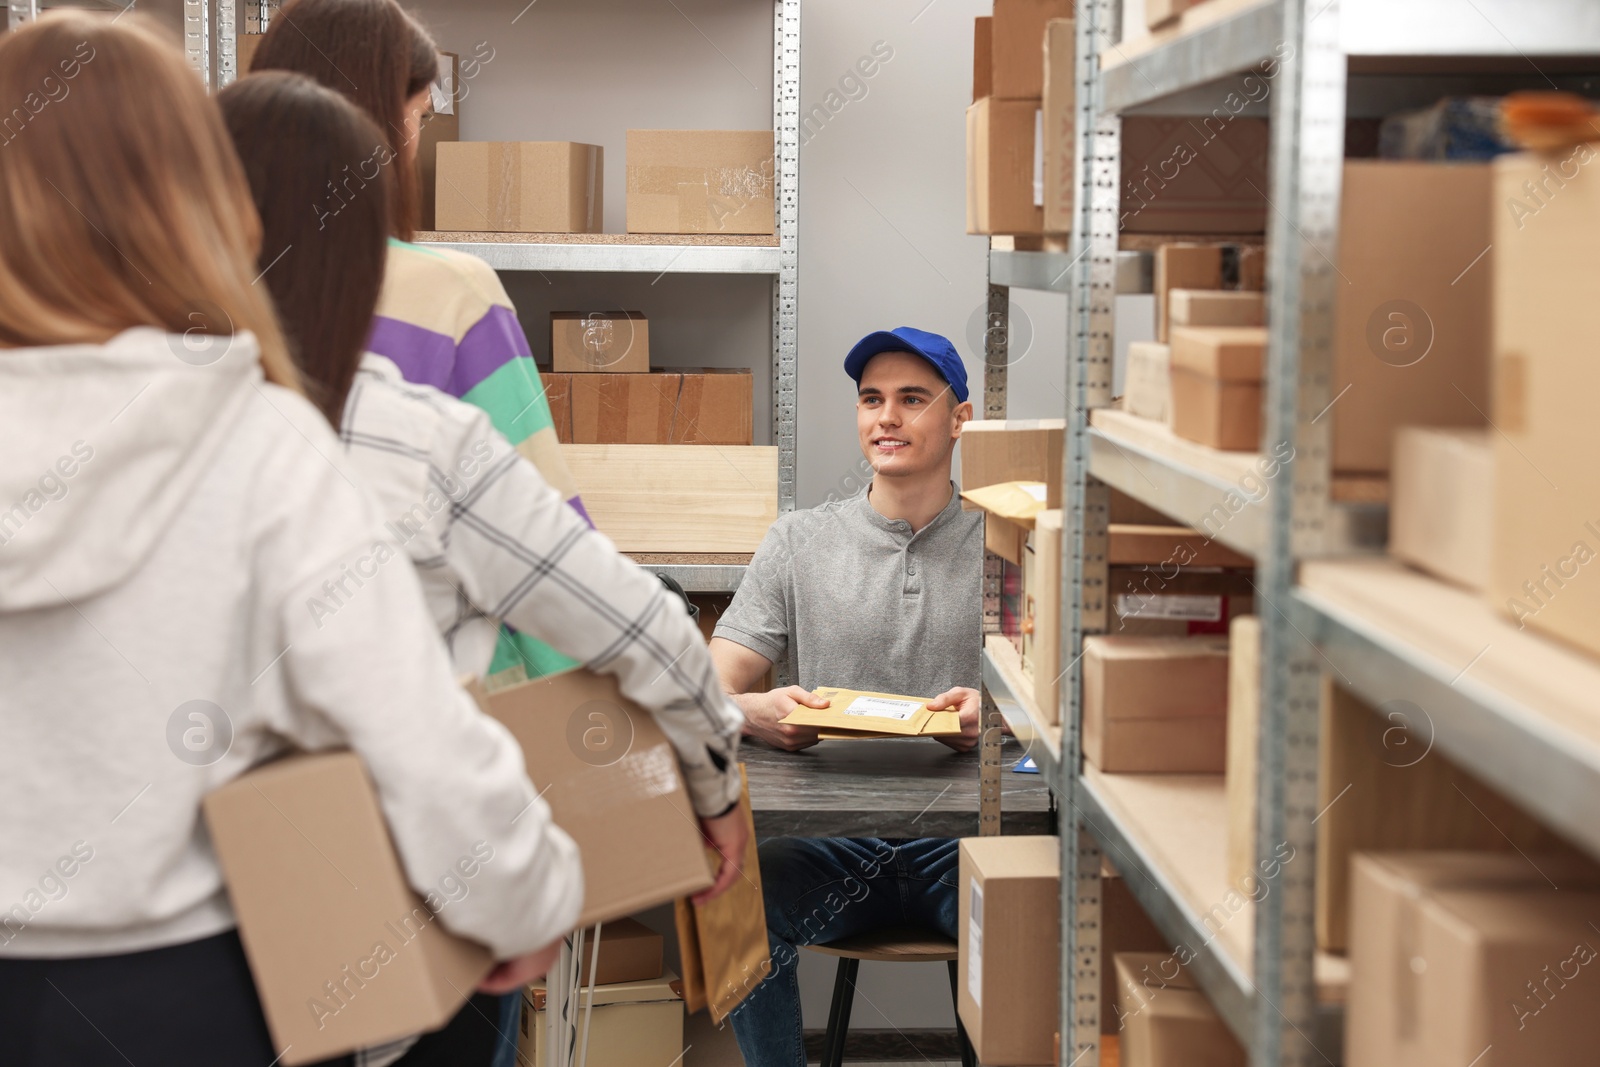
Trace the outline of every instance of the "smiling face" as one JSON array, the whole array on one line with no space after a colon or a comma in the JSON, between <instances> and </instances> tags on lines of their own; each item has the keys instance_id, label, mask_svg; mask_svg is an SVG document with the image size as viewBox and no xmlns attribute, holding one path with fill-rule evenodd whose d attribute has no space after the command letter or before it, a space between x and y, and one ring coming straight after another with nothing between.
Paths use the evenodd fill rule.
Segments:
<instances>
[{"instance_id":1,"label":"smiling face","mask_svg":"<svg viewBox=\"0 0 1600 1067\"><path fill-rule=\"evenodd\" d=\"M957 402L947 383L925 359L907 352L885 352L873 357L863 370L858 389L858 434L862 451L879 475L901 478L941 470L948 476L952 452L963 423L972 416L971 403Z\"/></svg>"}]
</instances>

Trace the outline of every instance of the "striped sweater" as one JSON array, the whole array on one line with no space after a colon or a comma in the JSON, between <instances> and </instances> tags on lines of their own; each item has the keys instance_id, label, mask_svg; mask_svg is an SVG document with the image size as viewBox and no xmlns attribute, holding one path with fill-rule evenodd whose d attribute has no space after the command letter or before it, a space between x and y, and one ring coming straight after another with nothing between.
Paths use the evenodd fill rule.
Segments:
<instances>
[{"instance_id":1,"label":"striped sweater","mask_svg":"<svg viewBox=\"0 0 1600 1067\"><path fill-rule=\"evenodd\" d=\"M432 386L484 410L494 425L584 519L588 519L555 433L550 407L526 337L495 269L473 256L449 249L390 240L384 283L367 349L392 361L408 381ZM543 642L507 627L503 630L488 672L492 675L520 666L530 678L573 667L576 663Z\"/></svg>"}]
</instances>

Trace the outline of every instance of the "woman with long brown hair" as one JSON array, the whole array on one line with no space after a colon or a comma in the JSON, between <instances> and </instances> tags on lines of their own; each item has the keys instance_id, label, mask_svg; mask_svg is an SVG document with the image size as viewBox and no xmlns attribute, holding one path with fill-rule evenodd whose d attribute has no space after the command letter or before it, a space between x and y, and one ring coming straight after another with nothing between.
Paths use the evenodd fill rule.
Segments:
<instances>
[{"instance_id":1,"label":"woman with long brown hair","mask_svg":"<svg viewBox=\"0 0 1600 1067\"><path fill-rule=\"evenodd\" d=\"M395 190L390 209L390 239L385 278L367 349L392 361L408 381L432 386L485 410L496 429L536 465L546 480L587 520L574 480L561 454L547 397L515 310L496 272L477 257L436 246L411 243L417 227L419 176L415 165L420 126L429 104L429 88L438 75L437 47L427 32L393 0L295 0L279 11L252 58L252 72L279 70L302 73L351 100L377 124L394 159L388 168ZM532 636L508 629L499 636L491 673L517 667L534 677L574 665Z\"/></svg>"},{"instance_id":2,"label":"woman with long brown hair","mask_svg":"<svg viewBox=\"0 0 1600 1067\"><path fill-rule=\"evenodd\" d=\"M304 397L258 276L260 230L247 185L215 107L175 46L144 22L60 11L0 38L0 98L25 109L0 146L0 476L0 838L0 1036L7 1065L268 1064L276 1061L199 806L203 795L290 748L348 747L363 757L406 870L448 871L474 842L493 842L494 858L438 919L454 932L487 944L505 963L484 985L496 994L520 985L578 914L582 882L574 843L555 827L526 777L516 743L459 690L410 563L388 543L374 500L331 463L340 446L321 415ZM346 592L332 618L310 606L334 582Z\"/></svg>"},{"instance_id":3,"label":"woman with long brown hair","mask_svg":"<svg viewBox=\"0 0 1600 1067\"><path fill-rule=\"evenodd\" d=\"M676 599L576 514L477 408L427 386L407 384L391 361L362 350L385 263L389 170L371 165L384 147L380 132L352 103L301 75L269 71L242 79L218 95L263 223L261 263L305 383L339 433L353 468L372 489L415 564L459 674L487 674L501 620L604 673L614 674L624 695L651 712L673 744L704 833L725 855L709 899L737 878L746 834L736 759L742 717L724 694L699 630ZM479 1031L453 1037L451 1067L490 1062L496 1017L513 1053L519 996L498 1012L491 1006L459 1028ZM304 210L344 174L360 174L365 184L328 215ZM433 1052L421 1044L398 1062L409 1067ZM381 1050L371 1050L370 1061L387 1062Z\"/></svg>"}]
</instances>

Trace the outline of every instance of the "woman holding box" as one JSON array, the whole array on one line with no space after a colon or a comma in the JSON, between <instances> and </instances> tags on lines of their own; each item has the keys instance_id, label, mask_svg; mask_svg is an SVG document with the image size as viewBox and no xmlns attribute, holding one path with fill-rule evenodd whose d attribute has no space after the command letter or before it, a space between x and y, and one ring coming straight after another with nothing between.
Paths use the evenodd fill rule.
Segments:
<instances>
[{"instance_id":1,"label":"woman holding box","mask_svg":"<svg viewBox=\"0 0 1600 1067\"><path fill-rule=\"evenodd\" d=\"M742 717L723 691L700 632L678 600L583 521L476 408L430 387L408 384L391 361L361 348L383 273L388 182L381 172L331 220L304 210L339 175L357 168L382 140L377 128L341 96L300 75L269 71L252 75L223 90L218 97L263 223L261 266L306 385L338 432L354 471L375 491L393 532L416 565L458 672L481 676L488 670L501 620L616 678L627 698L651 710L675 748L703 831L725 856L719 876L706 898L717 895L737 878L747 836L736 757Z\"/></svg>"},{"instance_id":2,"label":"woman holding box","mask_svg":"<svg viewBox=\"0 0 1600 1067\"><path fill-rule=\"evenodd\" d=\"M486 411L494 427L538 467L545 479L587 520L575 484L560 451L548 400L514 308L496 272L479 258L446 248L412 243L418 219L419 185L416 158L420 128L438 72L438 48L425 30L393 0L296 0L281 10L253 56L251 72L278 70L298 72L345 96L376 122L384 137L377 156L392 183L385 278L366 347L391 361L408 381L432 386ZM489 673L518 667L534 678L573 666L573 661L528 635L511 630L501 633ZM346 201L358 195L374 169L367 161L334 179L334 186L316 191L316 218L332 222Z\"/></svg>"},{"instance_id":3,"label":"woman holding box","mask_svg":"<svg viewBox=\"0 0 1600 1067\"><path fill-rule=\"evenodd\" d=\"M275 1059L199 807L203 795L289 748L351 747L366 762L409 880L427 886L483 841L494 847L470 892L438 915L451 931L487 944L503 962L482 987L495 994L520 986L549 963L546 947L576 921L583 887L575 848L529 785L515 741L460 691L410 563L391 550L374 499L333 467L339 443L305 397L262 288L255 286L260 233L246 184L216 109L174 45L139 21L60 12L0 37L0 100L26 102L28 121L0 149L0 421L8 435L0 459L0 750L0 1036L7 1064L271 1064ZM331 617L317 617L307 603L354 570L367 576Z\"/></svg>"}]
</instances>

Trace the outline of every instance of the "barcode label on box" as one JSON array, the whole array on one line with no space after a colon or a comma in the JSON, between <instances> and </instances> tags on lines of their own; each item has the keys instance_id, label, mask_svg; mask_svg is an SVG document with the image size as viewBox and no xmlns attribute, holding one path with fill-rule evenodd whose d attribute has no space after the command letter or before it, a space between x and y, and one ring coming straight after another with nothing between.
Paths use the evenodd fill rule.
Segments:
<instances>
[{"instance_id":1,"label":"barcode label on box","mask_svg":"<svg viewBox=\"0 0 1600 1067\"><path fill-rule=\"evenodd\" d=\"M977 879L973 878L970 882L969 934L967 961L967 975L969 992L976 1004L981 1008L982 1000L982 921L983 899L982 888Z\"/></svg>"},{"instance_id":2,"label":"barcode label on box","mask_svg":"<svg viewBox=\"0 0 1600 1067\"><path fill-rule=\"evenodd\" d=\"M842 712L848 715L881 717L904 721L909 719L924 706L922 702L911 700L899 700L879 697L859 696Z\"/></svg>"},{"instance_id":3,"label":"barcode label on box","mask_svg":"<svg viewBox=\"0 0 1600 1067\"><path fill-rule=\"evenodd\" d=\"M1223 616L1223 600L1221 596L1194 594L1139 594L1121 593L1116 596L1115 605L1118 616L1123 618L1160 619L1212 622L1220 622Z\"/></svg>"}]
</instances>

